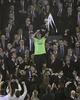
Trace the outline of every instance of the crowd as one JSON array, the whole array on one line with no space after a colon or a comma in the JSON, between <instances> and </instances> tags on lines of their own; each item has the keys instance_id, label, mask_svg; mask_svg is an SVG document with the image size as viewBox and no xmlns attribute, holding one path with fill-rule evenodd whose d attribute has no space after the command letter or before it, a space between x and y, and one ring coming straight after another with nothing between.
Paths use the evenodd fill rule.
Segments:
<instances>
[{"instance_id":1,"label":"crowd","mask_svg":"<svg viewBox=\"0 0 80 100\"><path fill-rule=\"evenodd\" d=\"M0 3L0 100L78 100L80 99L78 95L80 92L80 0L1 0ZM56 39L52 41L47 40L48 36L56 36L62 35L62 38L58 40Z\"/></svg>"}]
</instances>

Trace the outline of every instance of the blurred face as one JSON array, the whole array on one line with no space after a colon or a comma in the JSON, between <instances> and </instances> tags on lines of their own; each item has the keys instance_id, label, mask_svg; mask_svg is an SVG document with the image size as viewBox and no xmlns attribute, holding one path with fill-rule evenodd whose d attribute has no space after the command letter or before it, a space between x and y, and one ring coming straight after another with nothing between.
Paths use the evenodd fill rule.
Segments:
<instances>
[{"instance_id":1,"label":"blurred face","mask_svg":"<svg viewBox=\"0 0 80 100\"><path fill-rule=\"evenodd\" d=\"M14 24L14 20L13 19L9 19L9 24L13 25Z\"/></svg>"},{"instance_id":2,"label":"blurred face","mask_svg":"<svg viewBox=\"0 0 80 100\"><path fill-rule=\"evenodd\" d=\"M29 26L31 22L30 19L31 18L27 18L25 22L26 22L26 26Z\"/></svg>"},{"instance_id":3,"label":"blurred face","mask_svg":"<svg viewBox=\"0 0 80 100\"><path fill-rule=\"evenodd\" d=\"M41 34L39 33L37 33L36 37L39 39L41 39Z\"/></svg>"},{"instance_id":4,"label":"blurred face","mask_svg":"<svg viewBox=\"0 0 80 100\"><path fill-rule=\"evenodd\" d=\"M18 60L20 63L24 61L23 60L21 57L18 57Z\"/></svg>"},{"instance_id":5,"label":"blurred face","mask_svg":"<svg viewBox=\"0 0 80 100\"><path fill-rule=\"evenodd\" d=\"M34 66L30 66L32 67L30 68L33 73L35 70Z\"/></svg>"},{"instance_id":6,"label":"blurred face","mask_svg":"<svg viewBox=\"0 0 80 100\"><path fill-rule=\"evenodd\" d=\"M79 33L80 32L79 27L76 27L76 33Z\"/></svg>"},{"instance_id":7,"label":"blurred face","mask_svg":"<svg viewBox=\"0 0 80 100\"><path fill-rule=\"evenodd\" d=\"M72 72L73 76L77 76L77 72L75 71Z\"/></svg>"},{"instance_id":8,"label":"blurred face","mask_svg":"<svg viewBox=\"0 0 80 100\"><path fill-rule=\"evenodd\" d=\"M55 59L55 57L53 53L51 56L51 61L54 61Z\"/></svg>"},{"instance_id":9,"label":"blurred face","mask_svg":"<svg viewBox=\"0 0 80 100\"><path fill-rule=\"evenodd\" d=\"M71 96L75 97L76 93L73 89L71 92Z\"/></svg>"},{"instance_id":10,"label":"blurred face","mask_svg":"<svg viewBox=\"0 0 80 100\"><path fill-rule=\"evenodd\" d=\"M25 50L25 55L29 55L29 50Z\"/></svg>"},{"instance_id":11,"label":"blurred face","mask_svg":"<svg viewBox=\"0 0 80 100\"><path fill-rule=\"evenodd\" d=\"M15 8L13 4L11 7L10 5L10 10L13 11L14 11L14 7Z\"/></svg>"},{"instance_id":12,"label":"blurred face","mask_svg":"<svg viewBox=\"0 0 80 100\"><path fill-rule=\"evenodd\" d=\"M23 30L22 29L18 29L18 33L21 34L23 33Z\"/></svg>"},{"instance_id":13,"label":"blurred face","mask_svg":"<svg viewBox=\"0 0 80 100\"><path fill-rule=\"evenodd\" d=\"M2 41L5 40L5 35L2 35L1 38Z\"/></svg>"},{"instance_id":14,"label":"blurred face","mask_svg":"<svg viewBox=\"0 0 80 100\"><path fill-rule=\"evenodd\" d=\"M30 22L30 18L26 18L26 22Z\"/></svg>"},{"instance_id":15,"label":"blurred face","mask_svg":"<svg viewBox=\"0 0 80 100\"><path fill-rule=\"evenodd\" d=\"M38 93L37 89L36 91L35 89L32 93L33 96L36 97L37 97Z\"/></svg>"},{"instance_id":16,"label":"blurred face","mask_svg":"<svg viewBox=\"0 0 80 100\"><path fill-rule=\"evenodd\" d=\"M34 54L31 54L31 59L34 59Z\"/></svg>"},{"instance_id":17,"label":"blurred face","mask_svg":"<svg viewBox=\"0 0 80 100\"><path fill-rule=\"evenodd\" d=\"M15 14L11 13L9 14L9 18L14 20L14 15Z\"/></svg>"},{"instance_id":18,"label":"blurred face","mask_svg":"<svg viewBox=\"0 0 80 100\"><path fill-rule=\"evenodd\" d=\"M58 6L59 9L62 9L63 6L62 3L59 3Z\"/></svg>"},{"instance_id":19,"label":"blurred face","mask_svg":"<svg viewBox=\"0 0 80 100\"><path fill-rule=\"evenodd\" d=\"M46 68L47 64L46 66L46 62L45 64L44 62L43 67Z\"/></svg>"},{"instance_id":20,"label":"blurred face","mask_svg":"<svg viewBox=\"0 0 80 100\"><path fill-rule=\"evenodd\" d=\"M16 57L16 53L12 53L12 58L15 59Z\"/></svg>"},{"instance_id":21,"label":"blurred face","mask_svg":"<svg viewBox=\"0 0 80 100\"><path fill-rule=\"evenodd\" d=\"M46 48L49 48L50 46L50 44L48 43L46 43Z\"/></svg>"},{"instance_id":22,"label":"blurred face","mask_svg":"<svg viewBox=\"0 0 80 100\"><path fill-rule=\"evenodd\" d=\"M31 11L34 11L35 9L35 8L32 4L31 6Z\"/></svg>"},{"instance_id":23,"label":"blurred face","mask_svg":"<svg viewBox=\"0 0 80 100\"><path fill-rule=\"evenodd\" d=\"M67 10L68 14L71 14L72 12L72 8L70 7L69 6Z\"/></svg>"},{"instance_id":24,"label":"blurred face","mask_svg":"<svg viewBox=\"0 0 80 100\"><path fill-rule=\"evenodd\" d=\"M66 36L67 34L69 30L70 29L66 29L65 32Z\"/></svg>"},{"instance_id":25,"label":"blurred face","mask_svg":"<svg viewBox=\"0 0 80 100\"><path fill-rule=\"evenodd\" d=\"M70 47L68 50L68 54L72 54L73 51Z\"/></svg>"},{"instance_id":26,"label":"blurred face","mask_svg":"<svg viewBox=\"0 0 80 100\"><path fill-rule=\"evenodd\" d=\"M10 43L8 43L7 46L8 49L11 49L12 48L12 44Z\"/></svg>"},{"instance_id":27,"label":"blurred face","mask_svg":"<svg viewBox=\"0 0 80 100\"><path fill-rule=\"evenodd\" d=\"M64 45L68 46L68 44L66 40L64 40Z\"/></svg>"},{"instance_id":28,"label":"blurred face","mask_svg":"<svg viewBox=\"0 0 80 100\"><path fill-rule=\"evenodd\" d=\"M14 40L19 40L19 36L17 34L15 35L14 36Z\"/></svg>"},{"instance_id":29,"label":"blurred face","mask_svg":"<svg viewBox=\"0 0 80 100\"><path fill-rule=\"evenodd\" d=\"M0 49L0 53L2 56L3 52L2 48L0 48Z\"/></svg>"},{"instance_id":30,"label":"blurred face","mask_svg":"<svg viewBox=\"0 0 80 100\"><path fill-rule=\"evenodd\" d=\"M7 33L11 32L10 31L10 30L7 26L5 29L6 34Z\"/></svg>"},{"instance_id":31,"label":"blurred face","mask_svg":"<svg viewBox=\"0 0 80 100\"><path fill-rule=\"evenodd\" d=\"M57 45L53 45L53 50L56 51L58 50L58 46Z\"/></svg>"},{"instance_id":32,"label":"blurred face","mask_svg":"<svg viewBox=\"0 0 80 100\"><path fill-rule=\"evenodd\" d=\"M79 42L76 42L75 45L75 47L80 47L80 46Z\"/></svg>"},{"instance_id":33,"label":"blurred face","mask_svg":"<svg viewBox=\"0 0 80 100\"><path fill-rule=\"evenodd\" d=\"M77 21L77 23L79 26L80 28L80 21Z\"/></svg>"},{"instance_id":34,"label":"blurred face","mask_svg":"<svg viewBox=\"0 0 80 100\"><path fill-rule=\"evenodd\" d=\"M59 45L64 45L63 41L61 39L59 42Z\"/></svg>"},{"instance_id":35,"label":"blurred face","mask_svg":"<svg viewBox=\"0 0 80 100\"><path fill-rule=\"evenodd\" d=\"M44 22L47 26L48 22L48 19L46 18L45 17Z\"/></svg>"},{"instance_id":36,"label":"blurred face","mask_svg":"<svg viewBox=\"0 0 80 100\"><path fill-rule=\"evenodd\" d=\"M30 25L29 27L29 31L33 31L33 25Z\"/></svg>"},{"instance_id":37,"label":"blurred face","mask_svg":"<svg viewBox=\"0 0 80 100\"><path fill-rule=\"evenodd\" d=\"M80 12L80 6L77 8L78 12Z\"/></svg>"},{"instance_id":38,"label":"blurred face","mask_svg":"<svg viewBox=\"0 0 80 100\"><path fill-rule=\"evenodd\" d=\"M46 10L50 10L50 6L48 4L46 7Z\"/></svg>"},{"instance_id":39,"label":"blurred face","mask_svg":"<svg viewBox=\"0 0 80 100\"><path fill-rule=\"evenodd\" d=\"M20 45L24 45L24 40L20 40Z\"/></svg>"}]
</instances>

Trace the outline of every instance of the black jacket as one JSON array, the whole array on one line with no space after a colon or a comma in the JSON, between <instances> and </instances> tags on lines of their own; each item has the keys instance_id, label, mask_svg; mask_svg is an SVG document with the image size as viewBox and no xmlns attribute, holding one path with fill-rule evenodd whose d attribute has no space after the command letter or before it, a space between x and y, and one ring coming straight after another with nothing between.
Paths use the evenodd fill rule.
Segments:
<instances>
[{"instance_id":1,"label":"black jacket","mask_svg":"<svg viewBox=\"0 0 80 100\"><path fill-rule=\"evenodd\" d=\"M54 100L54 94L48 93L44 94L41 98L41 100Z\"/></svg>"}]
</instances>

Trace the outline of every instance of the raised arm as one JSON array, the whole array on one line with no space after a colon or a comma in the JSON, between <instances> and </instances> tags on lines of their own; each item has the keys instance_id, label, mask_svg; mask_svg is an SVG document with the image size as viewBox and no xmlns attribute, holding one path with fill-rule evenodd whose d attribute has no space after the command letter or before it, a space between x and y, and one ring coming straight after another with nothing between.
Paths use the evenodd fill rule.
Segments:
<instances>
[{"instance_id":1,"label":"raised arm","mask_svg":"<svg viewBox=\"0 0 80 100\"><path fill-rule=\"evenodd\" d=\"M19 100L24 100L25 97L27 93L27 88L25 82L22 82L24 90L23 94L19 97Z\"/></svg>"},{"instance_id":2,"label":"raised arm","mask_svg":"<svg viewBox=\"0 0 80 100\"><path fill-rule=\"evenodd\" d=\"M49 32L47 32L44 37L46 37L47 38L49 34Z\"/></svg>"},{"instance_id":3,"label":"raised arm","mask_svg":"<svg viewBox=\"0 0 80 100\"><path fill-rule=\"evenodd\" d=\"M0 75L0 90L1 92L1 88L4 82L2 80L3 77L1 73Z\"/></svg>"},{"instance_id":4,"label":"raised arm","mask_svg":"<svg viewBox=\"0 0 80 100\"><path fill-rule=\"evenodd\" d=\"M34 39L37 33L41 31L39 30L38 30L33 34L31 35L31 39Z\"/></svg>"},{"instance_id":5,"label":"raised arm","mask_svg":"<svg viewBox=\"0 0 80 100\"><path fill-rule=\"evenodd\" d=\"M16 78L16 82L18 86L18 89L15 89L15 93L17 90L20 91L22 90L21 85L20 85L18 80Z\"/></svg>"}]
</instances>

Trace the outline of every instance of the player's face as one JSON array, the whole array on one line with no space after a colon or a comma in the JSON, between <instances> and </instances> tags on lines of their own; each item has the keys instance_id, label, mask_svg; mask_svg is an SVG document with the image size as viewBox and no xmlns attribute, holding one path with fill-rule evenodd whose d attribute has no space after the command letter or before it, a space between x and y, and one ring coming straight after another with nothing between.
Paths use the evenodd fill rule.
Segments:
<instances>
[{"instance_id":1,"label":"player's face","mask_svg":"<svg viewBox=\"0 0 80 100\"><path fill-rule=\"evenodd\" d=\"M41 38L41 34L39 33L37 33L37 38L40 39Z\"/></svg>"}]
</instances>

